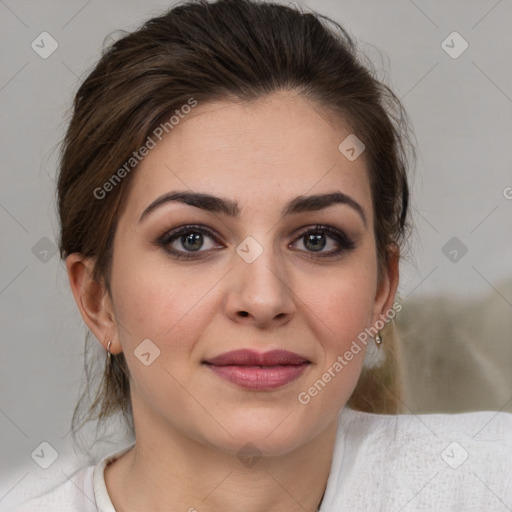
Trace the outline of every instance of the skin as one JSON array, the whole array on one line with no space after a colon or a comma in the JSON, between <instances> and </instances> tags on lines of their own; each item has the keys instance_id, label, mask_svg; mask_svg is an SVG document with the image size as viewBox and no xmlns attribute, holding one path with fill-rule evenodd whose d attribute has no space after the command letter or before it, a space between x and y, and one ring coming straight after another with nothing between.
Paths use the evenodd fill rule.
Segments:
<instances>
[{"instance_id":1,"label":"skin","mask_svg":"<svg viewBox=\"0 0 512 512\"><path fill-rule=\"evenodd\" d=\"M93 261L75 252L65 260L70 284L82 317L96 337L115 354L124 351L129 369L136 436L136 447L106 468L105 481L114 506L119 512L196 509L200 512L224 510L263 511L315 511L320 501L329 475L339 412L353 392L362 368L364 349L305 406L298 401L297 394L308 389L350 346L359 333L372 325L392 307L398 283L398 252L392 251L389 264L378 281L371 192L364 155L350 162L337 147L351 132L316 106L292 92L279 92L250 103L224 101L197 106L143 160L134 175L114 239L111 298L103 285L91 280ZM273 391L248 391L218 377L200 361L241 347L263 351L282 348L306 356L312 363L299 378ZM139 223L140 213L160 195L174 190L202 192L237 201L241 212L237 219L174 201L159 207ZM218 240L205 235L200 253L187 250L177 236L171 247L197 257L188 261L175 259L155 243L162 234L188 223L211 227ZM346 204L281 217L281 209L292 197L335 192L344 192L360 204L366 214L366 227L358 212ZM324 223L348 234L356 248L323 259L307 244L302 232ZM235 250L248 235L256 239L264 251L253 263L246 263ZM148 337L161 352L149 366L143 365L133 352ZM252 468L242 464L236 453L249 441L263 456ZM321 254L329 254L339 245L328 233Z\"/></svg>"}]
</instances>

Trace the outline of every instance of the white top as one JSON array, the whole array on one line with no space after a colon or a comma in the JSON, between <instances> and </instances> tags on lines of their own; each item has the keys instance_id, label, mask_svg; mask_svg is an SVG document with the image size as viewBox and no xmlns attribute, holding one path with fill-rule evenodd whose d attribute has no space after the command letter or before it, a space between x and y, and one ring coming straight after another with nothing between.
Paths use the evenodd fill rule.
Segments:
<instances>
[{"instance_id":1,"label":"white top","mask_svg":"<svg viewBox=\"0 0 512 512\"><path fill-rule=\"evenodd\" d=\"M331 468L320 512L336 512L342 510L417 511L512 511L512 413L489 411L456 414L378 415L355 411L345 407L340 414ZM103 473L106 465L133 446L131 445L106 456L99 463L79 469L63 482L41 496L30 500L11 512L115 512L106 488Z\"/></svg>"}]
</instances>

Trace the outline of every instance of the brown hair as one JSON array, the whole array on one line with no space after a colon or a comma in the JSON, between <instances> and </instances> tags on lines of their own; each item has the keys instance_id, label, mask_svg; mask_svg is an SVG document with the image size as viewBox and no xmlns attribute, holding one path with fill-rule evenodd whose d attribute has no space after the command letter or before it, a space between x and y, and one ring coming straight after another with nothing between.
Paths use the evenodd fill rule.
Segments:
<instances>
[{"instance_id":1,"label":"brown hair","mask_svg":"<svg viewBox=\"0 0 512 512\"><path fill-rule=\"evenodd\" d=\"M294 91L345 122L365 145L364 157L367 164L375 214L375 235L380 274L388 260L388 245L394 243L402 249L409 229L408 210L409 191L407 179L408 149L415 151L410 143L407 116L398 98L377 76L370 62L363 63L353 40L339 24L321 14L302 11L295 7L249 0L220 0L214 3L198 0L179 4L162 15L149 20L138 29L124 35L104 50L101 59L80 86L75 98L72 116L62 147L58 185L58 210L61 228L59 246L61 259L76 251L95 260L94 278L104 282L109 293L113 239L126 194L137 165L99 201L95 194L132 155L163 120L193 98L200 104L215 100L250 101L279 90ZM399 412L400 389L392 326L390 322L384 329L384 346L388 354L386 365L376 370L364 370L349 403L350 407L369 412ZM116 412L122 412L133 430L128 371L124 354L112 355L112 365L107 365L85 419L104 420ZM72 427L75 433L80 405L89 396L90 386L98 378L91 373L96 361L91 358L86 336L85 362L87 386L73 414ZM106 360L103 348L96 344L102 363Z\"/></svg>"}]
</instances>

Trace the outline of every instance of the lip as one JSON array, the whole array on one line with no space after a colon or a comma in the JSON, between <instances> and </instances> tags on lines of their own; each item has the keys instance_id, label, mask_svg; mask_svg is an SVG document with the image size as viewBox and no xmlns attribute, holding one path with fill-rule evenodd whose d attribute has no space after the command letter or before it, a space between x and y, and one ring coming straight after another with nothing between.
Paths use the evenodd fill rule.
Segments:
<instances>
[{"instance_id":1,"label":"lip","mask_svg":"<svg viewBox=\"0 0 512 512\"><path fill-rule=\"evenodd\" d=\"M223 353L213 358L204 361L205 363L220 366L234 365L239 366L264 366L287 365L296 365L311 362L307 359L299 354L284 350L274 350L263 353L248 349L242 349Z\"/></svg>"},{"instance_id":2,"label":"lip","mask_svg":"<svg viewBox=\"0 0 512 512\"><path fill-rule=\"evenodd\" d=\"M254 390L269 390L278 388L298 378L304 372L311 362L299 354L283 350L273 350L262 354L252 350L244 349L224 353L202 362L218 376L243 388Z\"/></svg>"}]
</instances>

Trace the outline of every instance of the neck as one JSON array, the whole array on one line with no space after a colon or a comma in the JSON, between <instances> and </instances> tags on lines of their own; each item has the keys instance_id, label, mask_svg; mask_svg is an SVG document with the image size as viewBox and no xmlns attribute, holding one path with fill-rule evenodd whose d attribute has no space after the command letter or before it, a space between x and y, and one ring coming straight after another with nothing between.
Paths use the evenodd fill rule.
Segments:
<instances>
[{"instance_id":1,"label":"neck","mask_svg":"<svg viewBox=\"0 0 512 512\"><path fill-rule=\"evenodd\" d=\"M196 441L177 431L162 431L153 427L146 429L142 425L136 426L137 440L134 448L105 468L105 482L113 504L117 512L180 510L192 512L211 512L221 510L243 510L247 512L316 512L322 500L330 470L337 426L336 419L311 441L283 455L260 457L254 454L243 457L223 452L211 446Z\"/></svg>"}]
</instances>

